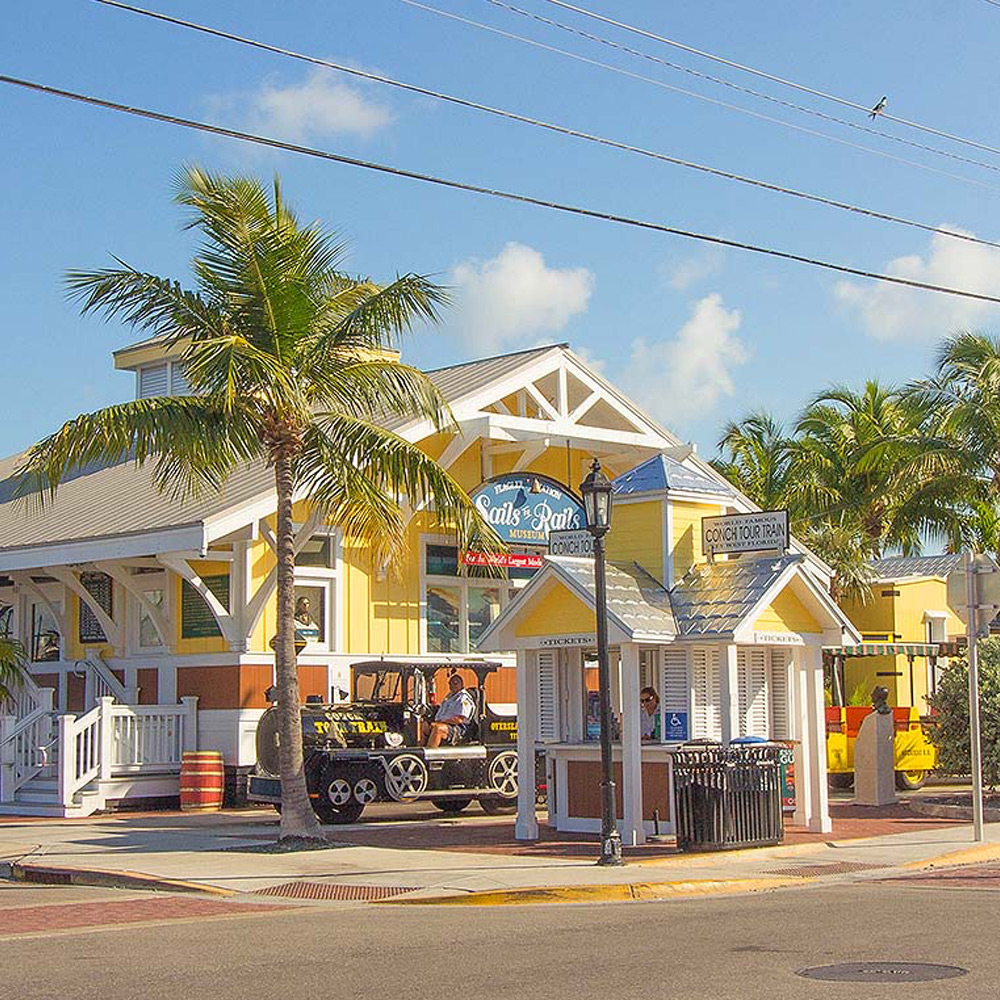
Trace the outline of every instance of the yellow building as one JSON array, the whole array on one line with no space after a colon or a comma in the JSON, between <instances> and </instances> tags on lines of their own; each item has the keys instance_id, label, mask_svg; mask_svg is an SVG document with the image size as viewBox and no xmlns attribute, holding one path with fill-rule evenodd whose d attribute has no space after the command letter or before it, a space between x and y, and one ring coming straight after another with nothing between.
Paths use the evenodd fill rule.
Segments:
<instances>
[{"instance_id":1,"label":"yellow building","mask_svg":"<svg viewBox=\"0 0 1000 1000\"><path fill-rule=\"evenodd\" d=\"M241 469L215 494L179 500L156 491L149 471L128 462L81 470L61 486L57 498L38 513L12 502L10 487L19 456L0 462L0 572L0 628L22 640L30 653L32 681L0 724L0 811L81 815L121 798L177 795L180 753L187 747L222 751L231 797L254 763L254 735L274 673L270 640L275 630L274 488L271 470L259 465ZM557 505L574 492L595 456L618 482L615 528L608 541L612 559L639 565L656 587L670 589L704 561L699 524L704 515L754 511L755 507L685 444L651 418L563 344L447 367L428 373L451 407L456 430L438 434L428 421L397 421L391 429L430 454L485 506L487 490L521 482L525 498L542 500L547 527L563 526ZM510 547L526 561L499 579L465 563L454 541L426 511L411 512L406 553L398 566L383 566L300 500L296 505L296 603L308 641L299 661L301 693L335 701L350 688L350 663L383 655L444 664L480 653L484 634L522 591L539 585L546 533ZM792 542L800 556L791 575L805 580L767 604L747 627L769 635L796 629L816 613L829 582L830 568ZM178 350L153 339L115 353L115 366L135 374L136 397L187 392ZM737 682L718 688L710 673L671 676L671 685L688 684L693 734L737 733L730 711L715 704L719 690L739 709ZM580 609L546 610L529 626L539 633L577 628ZM511 670L487 694L495 701L518 701ZM510 642L489 658L515 667L519 643Z\"/></svg>"},{"instance_id":2,"label":"yellow building","mask_svg":"<svg viewBox=\"0 0 1000 1000\"><path fill-rule=\"evenodd\" d=\"M963 554L884 558L872 564L876 576L868 602L844 598L842 607L861 632L865 643L919 643L934 644L952 641L966 633L966 626L949 602L949 594L964 594ZM935 687L935 672L944 668L946 660L901 655L893 656L847 658L841 680L846 702L869 705L871 689L877 685L888 687L890 705L917 708L922 715L927 713L927 696Z\"/></svg>"}]
</instances>

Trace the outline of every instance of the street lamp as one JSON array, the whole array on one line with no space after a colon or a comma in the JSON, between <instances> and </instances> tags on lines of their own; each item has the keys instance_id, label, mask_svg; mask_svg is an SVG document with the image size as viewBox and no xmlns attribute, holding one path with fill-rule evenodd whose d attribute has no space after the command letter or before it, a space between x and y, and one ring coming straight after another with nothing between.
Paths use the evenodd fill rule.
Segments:
<instances>
[{"instance_id":1,"label":"street lamp","mask_svg":"<svg viewBox=\"0 0 1000 1000\"><path fill-rule=\"evenodd\" d=\"M604 537L610 527L612 500L612 485L601 469L599 461L595 457L589 474L579 487L583 497L588 529L594 540L594 558L596 601L600 743L602 774L602 816L601 853L597 863L606 866L623 864L622 844L615 817L615 785L613 775L610 717L610 678L607 627L607 606Z\"/></svg>"}]
</instances>

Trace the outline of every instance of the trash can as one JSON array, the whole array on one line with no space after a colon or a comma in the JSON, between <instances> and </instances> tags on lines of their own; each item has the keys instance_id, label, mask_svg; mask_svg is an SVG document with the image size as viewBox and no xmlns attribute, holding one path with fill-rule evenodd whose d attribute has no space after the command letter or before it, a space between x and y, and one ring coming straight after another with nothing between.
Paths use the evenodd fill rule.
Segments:
<instances>
[{"instance_id":1,"label":"trash can","mask_svg":"<svg viewBox=\"0 0 1000 1000\"><path fill-rule=\"evenodd\" d=\"M678 849L685 851L710 851L779 844L783 837L780 771L780 746L756 742L734 743L727 745L687 744L673 754L673 775L675 802L675 826Z\"/></svg>"}]
</instances>

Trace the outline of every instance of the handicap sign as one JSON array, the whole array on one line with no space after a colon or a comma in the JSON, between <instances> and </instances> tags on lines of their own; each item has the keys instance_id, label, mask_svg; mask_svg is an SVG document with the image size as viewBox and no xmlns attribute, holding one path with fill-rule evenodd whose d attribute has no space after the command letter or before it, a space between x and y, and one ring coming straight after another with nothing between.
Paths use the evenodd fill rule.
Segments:
<instances>
[{"instance_id":1,"label":"handicap sign","mask_svg":"<svg viewBox=\"0 0 1000 1000\"><path fill-rule=\"evenodd\" d=\"M666 740L671 741L675 740L686 741L688 738L688 712L666 712Z\"/></svg>"}]
</instances>

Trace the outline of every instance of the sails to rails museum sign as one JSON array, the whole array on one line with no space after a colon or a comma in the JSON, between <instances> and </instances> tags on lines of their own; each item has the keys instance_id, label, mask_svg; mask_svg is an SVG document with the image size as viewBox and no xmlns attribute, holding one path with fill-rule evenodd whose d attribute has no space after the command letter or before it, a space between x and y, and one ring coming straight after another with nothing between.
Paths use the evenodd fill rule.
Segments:
<instances>
[{"instance_id":1,"label":"sails to rails museum sign","mask_svg":"<svg viewBox=\"0 0 1000 1000\"><path fill-rule=\"evenodd\" d=\"M580 499L563 485L548 477L527 473L514 473L494 477L483 484L470 495L479 512L508 544L547 546L550 531L561 531L586 527L584 508Z\"/></svg>"}]
</instances>

